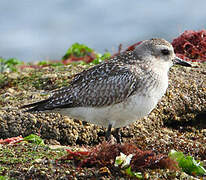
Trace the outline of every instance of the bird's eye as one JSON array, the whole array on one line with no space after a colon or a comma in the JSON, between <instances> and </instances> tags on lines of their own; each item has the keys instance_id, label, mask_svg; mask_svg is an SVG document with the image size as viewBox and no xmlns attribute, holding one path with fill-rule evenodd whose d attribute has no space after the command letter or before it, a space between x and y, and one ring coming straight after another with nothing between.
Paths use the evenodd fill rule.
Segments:
<instances>
[{"instance_id":1,"label":"bird's eye","mask_svg":"<svg viewBox=\"0 0 206 180\"><path fill-rule=\"evenodd\" d=\"M168 49L162 49L161 52L163 55L169 55L170 53Z\"/></svg>"}]
</instances>

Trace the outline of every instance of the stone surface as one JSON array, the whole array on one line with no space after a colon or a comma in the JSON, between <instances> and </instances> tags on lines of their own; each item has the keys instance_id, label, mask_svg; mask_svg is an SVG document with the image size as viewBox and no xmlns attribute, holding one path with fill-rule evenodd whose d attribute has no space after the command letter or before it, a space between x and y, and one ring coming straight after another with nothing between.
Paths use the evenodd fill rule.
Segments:
<instances>
[{"instance_id":1,"label":"stone surface","mask_svg":"<svg viewBox=\"0 0 206 180\"><path fill-rule=\"evenodd\" d=\"M139 139L138 143L141 144L142 141L146 142L145 146L157 141L160 144L166 145L175 143L173 141L176 136L183 136L183 139L187 140L197 136L201 139L200 144L204 140L206 124L206 79L206 64L194 64L198 67L189 68L179 67L178 66L171 68L170 75L169 87L165 95L148 117L146 117L129 126L122 128L121 132L125 140L137 141ZM21 135L26 136L32 133L40 134L42 138L50 140L56 140L62 144L68 144L72 145L83 144L96 144L104 139L105 129L92 124L70 119L57 114L40 113L36 114L25 113L21 110L17 108L24 104L37 101L47 97L42 93L46 90L39 90L46 84L43 84L37 89L31 85L33 82L29 83L24 83L23 88L19 88L19 84L15 84L11 87L6 85L0 92L0 103L1 107L0 112L0 138L6 138ZM51 73L52 72L56 74L48 77L53 87L57 87L56 82L67 80L68 74L70 76L83 69L78 67L69 67L62 70L50 69L48 68L40 70L42 74ZM18 80L20 84L21 82L28 78L27 73L34 73L34 71L31 72L23 71L18 76L22 75L22 80ZM34 80L34 81L38 81L38 76Z\"/></svg>"},{"instance_id":2,"label":"stone surface","mask_svg":"<svg viewBox=\"0 0 206 180\"><path fill-rule=\"evenodd\" d=\"M141 150L152 150L157 153L162 153L167 154L172 149L178 150L195 157L195 159L206 160L206 79L206 64L195 64L196 68L173 67L170 72L170 76L169 87L165 95L148 117L146 117L126 127L120 129L124 142L130 142L137 145ZM66 85L74 74L89 67L71 66L56 68L26 69L13 75L7 73L3 74L0 83L0 139L22 135L24 137L32 133L40 135L45 141L45 143L55 146L64 145L72 145L73 148L83 145L92 145L100 143L104 140L105 130L101 127L77 120L75 120L53 113L41 113L35 114L25 113L19 108L21 105L37 101L49 97L46 92ZM144 177L150 179L197 179L182 172L172 172L166 169L156 169L154 170L146 169L144 173ZM91 170L84 167L82 177L89 177ZM77 178L70 174L74 174L75 170L67 170L68 177ZM45 175L46 171L39 172L51 180L51 174ZM101 170L97 168L92 168L97 175ZM18 174L13 177L19 176Z\"/></svg>"}]
</instances>

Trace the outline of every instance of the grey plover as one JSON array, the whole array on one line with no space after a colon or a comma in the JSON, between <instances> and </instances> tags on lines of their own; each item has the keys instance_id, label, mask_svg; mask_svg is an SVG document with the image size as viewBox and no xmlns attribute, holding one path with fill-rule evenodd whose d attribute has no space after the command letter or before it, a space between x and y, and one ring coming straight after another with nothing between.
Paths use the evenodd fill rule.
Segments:
<instances>
[{"instance_id":1,"label":"grey plover","mask_svg":"<svg viewBox=\"0 0 206 180\"><path fill-rule=\"evenodd\" d=\"M175 55L172 45L164 39L152 39L150 40L145 40L131 51L126 51L87 70L75 75L68 86L54 92L48 99L22 106L22 108L32 107L26 111L29 112L48 111L52 112L56 111L63 115L73 118L85 121L102 126L107 128L106 139L110 138L111 132L111 128L117 128L117 130L138 120L149 114L164 94L168 86L168 71L173 64L179 64L185 66L191 66L190 64L182 60Z\"/></svg>"}]
</instances>

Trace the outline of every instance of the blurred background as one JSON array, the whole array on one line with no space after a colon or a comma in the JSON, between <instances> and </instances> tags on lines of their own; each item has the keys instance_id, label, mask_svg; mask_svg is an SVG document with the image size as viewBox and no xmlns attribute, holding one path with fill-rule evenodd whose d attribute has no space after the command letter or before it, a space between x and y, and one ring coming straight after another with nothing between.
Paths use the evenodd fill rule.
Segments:
<instances>
[{"instance_id":1,"label":"blurred background","mask_svg":"<svg viewBox=\"0 0 206 180\"><path fill-rule=\"evenodd\" d=\"M128 1L116 0L107 1L103 0L80 0L76 1L72 0L23 0L19 1L13 0L6 1L0 0L0 57L7 58L17 58L26 62L49 59L54 60L61 59L69 47L76 42L82 43L94 49L98 52L103 53L107 50L112 53L117 52L119 44L123 44L123 49L136 42L153 37L161 37L170 41L181 34L184 30L198 30L206 28L206 0L200 0L196 1L192 0L157 0L153 1L149 0L142 1L138 0L132 0Z\"/></svg>"}]
</instances>

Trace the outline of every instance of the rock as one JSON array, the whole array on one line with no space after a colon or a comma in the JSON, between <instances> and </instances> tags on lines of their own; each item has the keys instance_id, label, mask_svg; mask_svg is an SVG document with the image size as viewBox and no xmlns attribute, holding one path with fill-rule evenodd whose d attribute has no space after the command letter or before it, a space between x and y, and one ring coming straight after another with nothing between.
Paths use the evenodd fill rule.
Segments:
<instances>
[{"instance_id":1,"label":"rock","mask_svg":"<svg viewBox=\"0 0 206 180\"><path fill-rule=\"evenodd\" d=\"M43 78L57 78L57 74L46 74L41 77Z\"/></svg>"},{"instance_id":2,"label":"rock","mask_svg":"<svg viewBox=\"0 0 206 180\"><path fill-rule=\"evenodd\" d=\"M205 112L206 108L206 64L201 64L199 68L173 67L170 72L169 77L170 77L168 90L167 90L166 94L158 105L156 109L153 110L157 119L161 121L165 124L170 124L177 123L176 121L182 122L183 124L186 123L192 124L190 123L198 124L197 118L200 114ZM206 115L205 120L206 122Z\"/></svg>"},{"instance_id":3,"label":"rock","mask_svg":"<svg viewBox=\"0 0 206 180\"><path fill-rule=\"evenodd\" d=\"M15 93L15 90L12 88L8 88L7 91L8 93L13 94Z\"/></svg>"},{"instance_id":4,"label":"rock","mask_svg":"<svg viewBox=\"0 0 206 180\"><path fill-rule=\"evenodd\" d=\"M8 77L12 79L16 79L20 76L19 73L15 72L11 72L13 73L9 73Z\"/></svg>"},{"instance_id":5,"label":"rock","mask_svg":"<svg viewBox=\"0 0 206 180\"><path fill-rule=\"evenodd\" d=\"M158 148L162 148L162 152L168 146L172 146L171 142L175 141L184 133L188 134L183 137L184 141L194 142L190 141L191 135L189 135L190 131L195 132L196 129L200 129L204 130L206 128L205 121L206 99L206 71L205 73L206 64L200 64L198 68L173 67L170 72L169 86L165 95L148 117L142 119L131 125L121 129L121 134L126 141L130 139L137 142L143 149L154 145L154 149L157 148L157 144L159 143ZM45 98L41 96L43 90L38 90L34 88L29 84L24 84L30 87L26 90L20 89L16 90L17 87L10 87L1 92L0 96L7 91L11 93L13 98L8 101L0 101L0 102L5 110L0 109L0 138L5 138L22 135L23 137L32 133L36 134L40 134L42 138L50 140L54 142L54 140L66 145L83 144L95 144L102 140L105 134L105 129L101 127L80 121L64 117L56 113L40 113L36 114L24 113L16 108L21 105ZM41 70L46 73L49 71L56 72L50 77L50 74L47 78L62 77L58 74L73 72L75 70L83 70L75 67L59 71L47 68ZM201 139L205 133L205 131L200 131L198 143L202 143L206 140ZM11 106L17 109L5 108L5 107ZM188 132L186 126L192 126ZM183 147L185 143L180 146Z\"/></svg>"}]
</instances>

